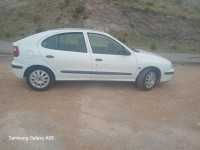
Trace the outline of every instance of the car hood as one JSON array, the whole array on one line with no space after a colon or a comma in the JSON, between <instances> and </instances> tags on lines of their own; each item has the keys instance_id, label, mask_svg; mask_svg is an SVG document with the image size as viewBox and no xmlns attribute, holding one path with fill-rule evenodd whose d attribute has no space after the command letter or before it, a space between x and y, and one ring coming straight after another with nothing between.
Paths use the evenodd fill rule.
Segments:
<instances>
[{"instance_id":1,"label":"car hood","mask_svg":"<svg viewBox=\"0 0 200 150\"><path fill-rule=\"evenodd\" d=\"M137 52L135 53L137 60L138 64L144 64L158 66L162 65L166 66L170 66L171 64L171 62L165 58L164 58L161 56L157 54L142 50L138 49L136 49Z\"/></svg>"},{"instance_id":2,"label":"car hood","mask_svg":"<svg viewBox=\"0 0 200 150\"><path fill-rule=\"evenodd\" d=\"M162 57L162 56L159 55L154 53L143 50L139 49L135 49L139 52L137 53L149 54L150 55Z\"/></svg>"}]
</instances>

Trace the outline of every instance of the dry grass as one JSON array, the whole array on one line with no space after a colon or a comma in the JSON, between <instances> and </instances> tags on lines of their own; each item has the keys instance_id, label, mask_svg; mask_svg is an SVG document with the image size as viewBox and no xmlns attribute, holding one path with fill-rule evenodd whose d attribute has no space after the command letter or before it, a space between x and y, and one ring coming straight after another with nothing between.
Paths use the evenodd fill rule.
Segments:
<instances>
[{"instance_id":1,"label":"dry grass","mask_svg":"<svg viewBox=\"0 0 200 150\"><path fill-rule=\"evenodd\" d=\"M126 10L124 11L140 11L148 13L160 14L164 14L169 15L180 17L183 19L189 19L199 21L200 19L200 1L198 0L110 0L113 4L121 6Z\"/></svg>"},{"instance_id":2,"label":"dry grass","mask_svg":"<svg viewBox=\"0 0 200 150\"><path fill-rule=\"evenodd\" d=\"M67 27L60 23L60 20L64 14L70 16L75 20L71 27L82 27L81 25L77 24L76 20L87 18L88 16L86 13L86 8L81 0L37 0L39 1L31 0L0 0L0 39L5 40L14 41L35 33L54 28ZM110 0L106 2L107 6L110 3L117 5L125 12L140 11L148 13L159 14L171 15L179 17L183 19L189 19L195 21L200 19L200 0L182 0L183 2L179 4L174 0ZM176 41L160 41L143 35L139 35L133 32L126 31L122 32L117 32L115 31L110 33L112 34L123 42L133 47L146 49L148 50L174 52L185 52L200 53L199 44L193 43L180 43Z\"/></svg>"}]
</instances>

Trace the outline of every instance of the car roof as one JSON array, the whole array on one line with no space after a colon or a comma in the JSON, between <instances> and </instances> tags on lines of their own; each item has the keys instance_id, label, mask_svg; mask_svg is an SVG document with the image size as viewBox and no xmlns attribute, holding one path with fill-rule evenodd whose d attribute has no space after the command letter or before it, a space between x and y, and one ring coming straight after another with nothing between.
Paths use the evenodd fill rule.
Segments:
<instances>
[{"instance_id":1,"label":"car roof","mask_svg":"<svg viewBox=\"0 0 200 150\"><path fill-rule=\"evenodd\" d=\"M74 32L72 31L79 32L77 31L83 32L84 31L89 32L102 33L107 34L103 31L100 31L92 29L82 28L58 28L54 29L50 30L50 31L54 30L52 31L63 31L63 32L67 31Z\"/></svg>"}]
</instances>

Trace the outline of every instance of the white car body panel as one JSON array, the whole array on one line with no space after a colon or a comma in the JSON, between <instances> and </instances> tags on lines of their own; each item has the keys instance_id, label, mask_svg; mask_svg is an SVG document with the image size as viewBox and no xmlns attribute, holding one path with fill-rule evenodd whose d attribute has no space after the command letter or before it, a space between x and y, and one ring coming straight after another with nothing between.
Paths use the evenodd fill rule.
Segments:
<instances>
[{"instance_id":1,"label":"white car body panel","mask_svg":"<svg viewBox=\"0 0 200 150\"><path fill-rule=\"evenodd\" d=\"M151 67L156 67L160 69L161 75L160 82L165 82L170 80L172 76L163 74L166 72L174 72L174 68L172 68L172 66L171 62L164 58L156 54L147 52L140 51L140 53L136 53L137 60L138 62L138 66L142 68Z\"/></svg>"},{"instance_id":2,"label":"white car body panel","mask_svg":"<svg viewBox=\"0 0 200 150\"><path fill-rule=\"evenodd\" d=\"M91 74L70 73L61 73L61 71L72 71L70 72L77 71L91 71L91 57L90 53L83 53L66 51L62 51L49 49L42 47L41 43L44 40L48 37L52 36L52 34L51 34L41 39L38 43L38 48L43 58L51 68L57 72L61 78L57 78L57 80L91 80ZM49 55L54 57L52 60L51 58L47 58L45 57ZM76 32L81 32L79 31L69 31L70 34L71 32L75 33ZM58 34L63 33L62 31L60 32L56 32L57 35ZM64 31L64 33L68 33L69 32ZM53 34L54 36L55 34L55 33Z\"/></svg>"},{"instance_id":3,"label":"white car body panel","mask_svg":"<svg viewBox=\"0 0 200 150\"><path fill-rule=\"evenodd\" d=\"M132 81L135 79L136 65L136 60L134 57L134 55L130 56L114 55L96 54L92 54L92 70L95 72L108 72L108 74L92 74L92 78L95 80L107 79L108 80L119 80L128 81ZM96 61L96 59L101 59L104 61ZM119 71L119 75L115 75L113 74L118 73ZM121 72L121 76L120 74Z\"/></svg>"},{"instance_id":4,"label":"white car body panel","mask_svg":"<svg viewBox=\"0 0 200 150\"><path fill-rule=\"evenodd\" d=\"M145 68L150 67L155 67L159 69L161 74L160 82L164 82L170 80L173 74L174 70L170 61L167 60L158 55L146 52L145 51L135 52L119 41L108 34L91 30L77 29L63 29L59 30L52 30L33 35L26 38L13 43L13 46L18 46L20 53L19 57L15 57L12 63L14 72L17 77L22 78L24 77L24 74L27 68L35 65L39 65L44 66L50 69L54 74L56 80L102 80L106 81L110 80L115 81L135 81L140 72ZM67 51L53 50L42 47L41 43L45 39L50 36L62 33L66 33L69 32L83 32L87 49L87 53L71 52ZM129 51L132 55L116 55L96 54L92 53L89 39L87 35L87 32L100 34L108 36L119 43ZM51 55L55 57L52 59L46 57L47 55ZM73 71L70 73L61 73L61 71ZM96 61L98 58L104 60L100 62ZM24 69L18 69L20 65ZM78 73L75 71L81 71Z\"/></svg>"},{"instance_id":5,"label":"white car body panel","mask_svg":"<svg viewBox=\"0 0 200 150\"><path fill-rule=\"evenodd\" d=\"M131 55L130 56L122 55L115 55L97 54L93 53L90 44L88 37L87 35L86 37L87 45L88 49L91 54L92 64L92 72L93 70L94 74L92 74L92 80L102 80L106 81L108 80L113 81L117 80L118 81L135 81L136 77L135 76L137 65L136 59L134 54L130 51ZM122 43L108 34L99 32L94 32L89 31L88 33L95 33L99 34L104 35L112 39L113 39L122 45L127 49L128 49L127 46L126 46ZM108 74L98 74L98 72L105 72ZM103 61L96 61L96 59L100 59ZM115 75L115 73L119 73L119 74L120 75ZM121 72L122 74L121 76L120 74ZM125 75L123 75L124 72Z\"/></svg>"}]
</instances>

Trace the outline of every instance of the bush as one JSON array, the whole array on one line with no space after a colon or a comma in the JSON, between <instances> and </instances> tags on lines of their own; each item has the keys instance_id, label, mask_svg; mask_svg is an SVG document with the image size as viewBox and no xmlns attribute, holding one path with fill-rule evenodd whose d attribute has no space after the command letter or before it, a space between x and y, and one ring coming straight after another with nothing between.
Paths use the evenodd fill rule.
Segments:
<instances>
[{"instance_id":1,"label":"bush","mask_svg":"<svg viewBox=\"0 0 200 150\"><path fill-rule=\"evenodd\" d=\"M64 1L59 3L58 7L61 9L65 9L66 7L70 5L71 1L72 0L64 0Z\"/></svg>"},{"instance_id":2,"label":"bush","mask_svg":"<svg viewBox=\"0 0 200 150\"><path fill-rule=\"evenodd\" d=\"M34 23L38 23L41 19L38 15L35 15L33 18Z\"/></svg>"},{"instance_id":3,"label":"bush","mask_svg":"<svg viewBox=\"0 0 200 150\"><path fill-rule=\"evenodd\" d=\"M62 17L57 17L55 21L55 22L59 22L59 21L61 18Z\"/></svg>"},{"instance_id":4,"label":"bush","mask_svg":"<svg viewBox=\"0 0 200 150\"><path fill-rule=\"evenodd\" d=\"M177 50L177 47L174 45L171 47L175 50Z\"/></svg>"},{"instance_id":5,"label":"bush","mask_svg":"<svg viewBox=\"0 0 200 150\"><path fill-rule=\"evenodd\" d=\"M131 6L130 9L136 11L142 11L142 9L140 8L135 7Z\"/></svg>"},{"instance_id":6,"label":"bush","mask_svg":"<svg viewBox=\"0 0 200 150\"><path fill-rule=\"evenodd\" d=\"M186 16L180 16L181 19L184 20L186 19Z\"/></svg>"},{"instance_id":7,"label":"bush","mask_svg":"<svg viewBox=\"0 0 200 150\"><path fill-rule=\"evenodd\" d=\"M18 15L20 17L24 17L25 15L25 13L23 12L19 12Z\"/></svg>"},{"instance_id":8,"label":"bush","mask_svg":"<svg viewBox=\"0 0 200 150\"><path fill-rule=\"evenodd\" d=\"M200 11L200 9L197 5L196 7L195 5L194 10L199 11Z\"/></svg>"},{"instance_id":9,"label":"bush","mask_svg":"<svg viewBox=\"0 0 200 150\"><path fill-rule=\"evenodd\" d=\"M79 15L85 11L85 7L81 4L79 4L75 9L72 15L73 18L77 19L81 16Z\"/></svg>"},{"instance_id":10,"label":"bush","mask_svg":"<svg viewBox=\"0 0 200 150\"><path fill-rule=\"evenodd\" d=\"M121 41L123 43L127 43L126 39L122 37L117 38L120 40L118 41Z\"/></svg>"},{"instance_id":11,"label":"bush","mask_svg":"<svg viewBox=\"0 0 200 150\"><path fill-rule=\"evenodd\" d=\"M8 31L6 31L4 35L6 38L10 38L11 37L11 33Z\"/></svg>"},{"instance_id":12,"label":"bush","mask_svg":"<svg viewBox=\"0 0 200 150\"><path fill-rule=\"evenodd\" d=\"M88 19L88 16L86 14L83 18L84 20Z\"/></svg>"},{"instance_id":13,"label":"bush","mask_svg":"<svg viewBox=\"0 0 200 150\"><path fill-rule=\"evenodd\" d=\"M79 18L79 14L75 13L73 13L72 16L73 18L78 19Z\"/></svg>"},{"instance_id":14,"label":"bush","mask_svg":"<svg viewBox=\"0 0 200 150\"><path fill-rule=\"evenodd\" d=\"M145 13L149 13L150 11L150 10L147 6L144 10Z\"/></svg>"},{"instance_id":15,"label":"bush","mask_svg":"<svg viewBox=\"0 0 200 150\"><path fill-rule=\"evenodd\" d=\"M146 5L150 6L154 6L154 3L152 2L147 2Z\"/></svg>"},{"instance_id":16,"label":"bush","mask_svg":"<svg viewBox=\"0 0 200 150\"><path fill-rule=\"evenodd\" d=\"M80 14L84 12L85 11L85 7L82 5L78 5L75 10L76 13Z\"/></svg>"},{"instance_id":17,"label":"bush","mask_svg":"<svg viewBox=\"0 0 200 150\"><path fill-rule=\"evenodd\" d=\"M35 32L38 33L45 31L44 30L42 27L38 27Z\"/></svg>"},{"instance_id":18,"label":"bush","mask_svg":"<svg viewBox=\"0 0 200 150\"><path fill-rule=\"evenodd\" d=\"M182 5L183 4L183 0L175 0L175 3L179 5Z\"/></svg>"},{"instance_id":19,"label":"bush","mask_svg":"<svg viewBox=\"0 0 200 150\"><path fill-rule=\"evenodd\" d=\"M150 48L152 50L156 50L157 48L155 44L152 44Z\"/></svg>"},{"instance_id":20,"label":"bush","mask_svg":"<svg viewBox=\"0 0 200 150\"><path fill-rule=\"evenodd\" d=\"M68 5L70 2L70 0L65 0L65 4Z\"/></svg>"}]
</instances>

